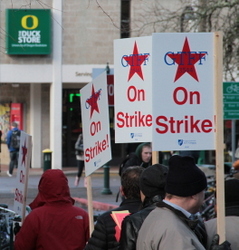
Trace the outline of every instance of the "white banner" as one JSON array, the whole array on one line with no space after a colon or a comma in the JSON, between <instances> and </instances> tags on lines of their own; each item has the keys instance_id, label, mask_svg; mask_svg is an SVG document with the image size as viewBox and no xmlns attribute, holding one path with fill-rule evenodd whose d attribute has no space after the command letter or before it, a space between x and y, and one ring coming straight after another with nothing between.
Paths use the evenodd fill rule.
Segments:
<instances>
[{"instance_id":1,"label":"white banner","mask_svg":"<svg viewBox=\"0 0 239 250\"><path fill-rule=\"evenodd\" d=\"M108 96L107 90L106 71L96 78L90 83L89 83L80 90L81 95L80 100L81 100L81 104L83 131L84 153L85 169L86 177L112 159L110 138L109 121Z\"/></svg>"},{"instance_id":2,"label":"white banner","mask_svg":"<svg viewBox=\"0 0 239 250\"><path fill-rule=\"evenodd\" d=\"M157 33L152 35L153 43L153 76L152 80L153 84L153 118L154 116L152 143L154 151L179 150L211 150L215 149L215 136L216 130L215 117L214 72L215 68L213 43L214 41L214 33Z\"/></svg>"},{"instance_id":3,"label":"white banner","mask_svg":"<svg viewBox=\"0 0 239 250\"><path fill-rule=\"evenodd\" d=\"M135 38L114 40L114 91L115 123L115 143L138 142L146 142L152 140L152 63L152 37L139 37Z\"/></svg>"}]
</instances>

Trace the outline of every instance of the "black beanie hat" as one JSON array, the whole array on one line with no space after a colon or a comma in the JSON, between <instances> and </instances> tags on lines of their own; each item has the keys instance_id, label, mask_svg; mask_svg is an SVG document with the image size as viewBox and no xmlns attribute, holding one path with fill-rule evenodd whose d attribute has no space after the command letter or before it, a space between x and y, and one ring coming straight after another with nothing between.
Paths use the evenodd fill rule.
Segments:
<instances>
[{"instance_id":1,"label":"black beanie hat","mask_svg":"<svg viewBox=\"0 0 239 250\"><path fill-rule=\"evenodd\" d=\"M225 205L226 207L235 206L239 205L239 179L230 179L226 181L225 182Z\"/></svg>"},{"instance_id":2,"label":"black beanie hat","mask_svg":"<svg viewBox=\"0 0 239 250\"><path fill-rule=\"evenodd\" d=\"M144 170L140 177L140 189L145 196L149 198L151 198L155 196L156 195L164 195L165 193L165 189L164 191L166 181L166 177L168 172L168 167L165 166L160 164L155 164L151 166L150 166Z\"/></svg>"},{"instance_id":3,"label":"black beanie hat","mask_svg":"<svg viewBox=\"0 0 239 250\"><path fill-rule=\"evenodd\" d=\"M204 190L207 186L207 180L205 175L204 172L197 167L193 158L189 156L182 157L177 155L173 155L169 160L169 170L166 181L165 191L170 194L183 197L187 197L193 195L194 195Z\"/></svg>"}]
</instances>

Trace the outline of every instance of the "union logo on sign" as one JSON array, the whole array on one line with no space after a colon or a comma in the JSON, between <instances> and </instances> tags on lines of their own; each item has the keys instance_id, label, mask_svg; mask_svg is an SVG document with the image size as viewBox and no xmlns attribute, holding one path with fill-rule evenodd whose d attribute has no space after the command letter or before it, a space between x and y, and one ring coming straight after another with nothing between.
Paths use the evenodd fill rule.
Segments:
<instances>
[{"instance_id":1,"label":"union logo on sign","mask_svg":"<svg viewBox=\"0 0 239 250\"><path fill-rule=\"evenodd\" d=\"M165 55L165 63L168 65L173 65L178 64L177 70L175 75L174 82L175 82L186 73L187 73L197 81L199 82L199 80L195 66L195 65L198 61L198 65L203 65L203 59L205 62L206 58L205 56L209 53L206 51L192 51L189 46L189 42L186 36L184 43L182 51L176 53L172 52L167 52ZM173 60L171 61L168 60L168 57Z\"/></svg>"},{"instance_id":2,"label":"union logo on sign","mask_svg":"<svg viewBox=\"0 0 239 250\"><path fill-rule=\"evenodd\" d=\"M134 46L133 53L128 56L125 55L121 58L124 59L122 62L123 67L130 66L130 68L128 76L128 82L136 73L143 81L144 79L144 78L141 66L144 65L146 65L148 59L149 53L139 53L137 43L135 42ZM125 61L127 62L126 66L123 61Z\"/></svg>"},{"instance_id":3,"label":"union logo on sign","mask_svg":"<svg viewBox=\"0 0 239 250\"><path fill-rule=\"evenodd\" d=\"M183 139L178 139L178 145L181 146L183 145Z\"/></svg>"}]
</instances>

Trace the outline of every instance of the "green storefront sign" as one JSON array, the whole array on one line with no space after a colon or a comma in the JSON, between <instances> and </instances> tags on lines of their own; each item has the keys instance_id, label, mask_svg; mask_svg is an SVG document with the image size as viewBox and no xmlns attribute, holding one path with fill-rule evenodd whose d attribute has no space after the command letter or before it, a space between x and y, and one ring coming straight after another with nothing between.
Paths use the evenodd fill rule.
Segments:
<instances>
[{"instance_id":1,"label":"green storefront sign","mask_svg":"<svg viewBox=\"0 0 239 250\"><path fill-rule=\"evenodd\" d=\"M224 119L227 120L232 120L239 119L239 82L224 82L223 85L223 93L224 115Z\"/></svg>"},{"instance_id":2,"label":"green storefront sign","mask_svg":"<svg viewBox=\"0 0 239 250\"><path fill-rule=\"evenodd\" d=\"M6 9L6 54L16 55L49 54L51 53L51 13L50 9Z\"/></svg>"}]
</instances>

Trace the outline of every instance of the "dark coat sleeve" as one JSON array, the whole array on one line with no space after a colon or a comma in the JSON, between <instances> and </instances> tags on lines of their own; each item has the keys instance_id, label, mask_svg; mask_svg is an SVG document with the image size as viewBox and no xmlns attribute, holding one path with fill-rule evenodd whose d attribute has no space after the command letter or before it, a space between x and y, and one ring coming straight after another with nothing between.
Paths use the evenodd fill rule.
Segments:
<instances>
[{"instance_id":1,"label":"dark coat sleeve","mask_svg":"<svg viewBox=\"0 0 239 250\"><path fill-rule=\"evenodd\" d=\"M100 217L99 217L96 224L95 225L94 229L90 238L85 248L85 250L100 250L107 249L107 242L106 235L107 237L106 227L104 224L104 220Z\"/></svg>"}]
</instances>

